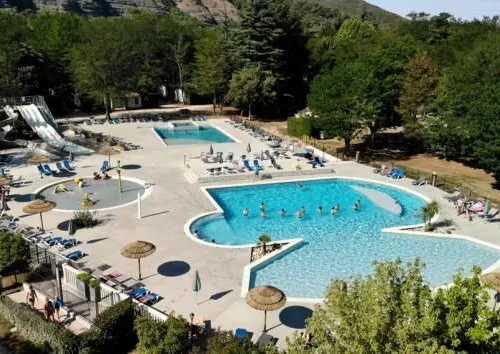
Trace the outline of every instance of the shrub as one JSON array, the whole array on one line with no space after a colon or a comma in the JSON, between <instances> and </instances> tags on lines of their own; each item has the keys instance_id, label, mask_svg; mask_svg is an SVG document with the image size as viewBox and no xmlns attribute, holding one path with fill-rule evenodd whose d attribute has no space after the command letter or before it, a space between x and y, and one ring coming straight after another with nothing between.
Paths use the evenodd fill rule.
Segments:
<instances>
[{"instance_id":1,"label":"shrub","mask_svg":"<svg viewBox=\"0 0 500 354\"><path fill-rule=\"evenodd\" d=\"M81 352L85 351L96 354L101 353L127 353L137 344L137 337L134 329L135 311L134 306L131 300L126 300L110 307L96 317L90 330L83 335L81 348Z\"/></svg>"},{"instance_id":2,"label":"shrub","mask_svg":"<svg viewBox=\"0 0 500 354\"><path fill-rule=\"evenodd\" d=\"M20 235L16 235L2 232L0 232L0 275L10 275L26 271L29 267L29 247Z\"/></svg>"},{"instance_id":3,"label":"shrub","mask_svg":"<svg viewBox=\"0 0 500 354\"><path fill-rule=\"evenodd\" d=\"M88 273L81 273L77 275L76 278L81 281L85 283L88 283L90 281L91 277Z\"/></svg>"},{"instance_id":4,"label":"shrub","mask_svg":"<svg viewBox=\"0 0 500 354\"><path fill-rule=\"evenodd\" d=\"M312 118L303 117L299 116L291 117L287 120L287 131L288 135L297 137L310 136L312 135L313 126L312 122Z\"/></svg>"},{"instance_id":5,"label":"shrub","mask_svg":"<svg viewBox=\"0 0 500 354\"><path fill-rule=\"evenodd\" d=\"M276 354L280 352L275 347L268 345L259 345L252 343L249 339L245 340L241 340L235 337L232 333L233 332L216 330L212 336L208 339L207 354Z\"/></svg>"},{"instance_id":6,"label":"shrub","mask_svg":"<svg viewBox=\"0 0 500 354\"><path fill-rule=\"evenodd\" d=\"M96 212L92 212L88 210L84 210L86 211L80 211L74 212L73 217L73 218L78 227L91 228L98 225L102 223L102 220L98 217Z\"/></svg>"},{"instance_id":7,"label":"shrub","mask_svg":"<svg viewBox=\"0 0 500 354\"><path fill-rule=\"evenodd\" d=\"M190 325L180 316L168 315L167 320L159 322L147 317L140 317L136 319L135 326L139 340L137 351L140 353L173 354L181 354L187 352L189 344L189 337Z\"/></svg>"},{"instance_id":8,"label":"shrub","mask_svg":"<svg viewBox=\"0 0 500 354\"><path fill-rule=\"evenodd\" d=\"M49 342L55 353L68 354L77 353L78 341L78 337L66 329L62 329L54 323L46 321L40 312L32 310L27 306L23 304L19 304L7 297L1 295L0 300L0 311L5 319L17 328L17 331L24 337L36 344L41 346L45 341Z\"/></svg>"},{"instance_id":9,"label":"shrub","mask_svg":"<svg viewBox=\"0 0 500 354\"><path fill-rule=\"evenodd\" d=\"M91 278L89 281L89 286L92 288L97 288L99 287L101 282L99 282L101 281L95 278Z\"/></svg>"}]
</instances>

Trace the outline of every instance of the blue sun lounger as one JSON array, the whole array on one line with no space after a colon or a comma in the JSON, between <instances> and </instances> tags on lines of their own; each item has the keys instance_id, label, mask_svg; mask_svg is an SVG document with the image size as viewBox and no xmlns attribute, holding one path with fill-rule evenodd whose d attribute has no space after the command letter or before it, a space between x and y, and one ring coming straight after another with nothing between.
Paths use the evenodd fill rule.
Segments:
<instances>
[{"instance_id":1,"label":"blue sun lounger","mask_svg":"<svg viewBox=\"0 0 500 354\"><path fill-rule=\"evenodd\" d=\"M394 174L391 177L394 179L400 179L404 177L405 175L405 171L401 169L397 169L399 170Z\"/></svg>"},{"instance_id":2,"label":"blue sun lounger","mask_svg":"<svg viewBox=\"0 0 500 354\"><path fill-rule=\"evenodd\" d=\"M42 164L42 169L47 173L51 175L54 175L55 173L56 172L52 170L48 164L44 164L43 166Z\"/></svg>"},{"instance_id":3,"label":"blue sun lounger","mask_svg":"<svg viewBox=\"0 0 500 354\"><path fill-rule=\"evenodd\" d=\"M254 158L253 163L255 168L262 169L259 163L259 160L255 159Z\"/></svg>"},{"instance_id":4,"label":"blue sun lounger","mask_svg":"<svg viewBox=\"0 0 500 354\"><path fill-rule=\"evenodd\" d=\"M58 236L54 237L52 237L52 238L46 241L46 243L50 246L54 246L59 243L63 241L63 238Z\"/></svg>"},{"instance_id":5,"label":"blue sun lounger","mask_svg":"<svg viewBox=\"0 0 500 354\"><path fill-rule=\"evenodd\" d=\"M399 169L400 168L394 168L385 176L389 177L393 177L393 176L398 173Z\"/></svg>"},{"instance_id":6,"label":"blue sun lounger","mask_svg":"<svg viewBox=\"0 0 500 354\"><path fill-rule=\"evenodd\" d=\"M105 172L109 171L110 167L109 169L109 162L108 160L104 160L100 169L101 172Z\"/></svg>"},{"instance_id":7,"label":"blue sun lounger","mask_svg":"<svg viewBox=\"0 0 500 354\"><path fill-rule=\"evenodd\" d=\"M243 340L249 337L249 333L246 329L242 328L237 328L235 331L235 337L240 340Z\"/></svg>"},{"instance_id":8,"label":"blue sun lounger","mask_svg":"<svg viewBox=\"0 0 500 354\"><path fill-rule=\"evenodd\" d=\"M250 165L248 160L243 160L244 167L249 171L253 171L253 169Z\"/></svg>"},{"instance_id":9,"label":"blue sun lounger","mask_svg":"<svg viewBox=\"0 0 500 354\"><path fill-rule=\"evenodd\" d=\"M59 243L61 244L65 247L63 248L70 248L78 244L78 242L76 238L71 238L69 239L63 240L63 241Z\"/></svg>"},{"instance_id":10,"label":"blue sun lounger","mask_svg":"<svg viewBox=\"0 0 500 354\"><path fill-rule=\"evenodd\" d=\"M56 167L59 171L64 172L71 172L64 166L63 166L61 162L56 162Z\"/></svg>"},{"instance_id":11,"label":"blue sun lounger","mask_svg":"<svg viewBox=\"0 0 500 354\"><path fill-rule=\"evenodd\" d=\"M66 259L72 260L74 261L79 259L79 258L83 257L83 253L81 251L77 250L77 251L72 252L64 257L68 258Z\"/></svg>"},{"instance_id":12,"label":"blue sun lounger","mask_svg":"<svg viewBox=\"0 0 500 354\"><path fill-rule=\"evenodd\" d=\"M136 298L140 297L146 294L147 292L148 291L144 288L138 288L140 289L135 289L127 292L127 295L132 296L130 297Z\"/></svg>"},{"instance_id":13,"label":"blue sun lounger","mask_svg":"<svg viewBox=\"0 0 500 354\"><path fill-rule=\"evenodd\" d=\"M68 170L70 171L74 171L76 169L71 165L70 161L66 160L64 160L63 163L64 167Z\"/></svg>"},{"instance_id":14,"label":"blue sun lounger","mask_svg":"<svg viewBox=\"0 0 500 354\"><path fill-rule=\"evenodd\" d=\"M43 168L41 164L39 164L38 166L37 164L38 171L42 174L46 176L50 176L52 174L44 169Z\"/></svg>"}]
</instances>

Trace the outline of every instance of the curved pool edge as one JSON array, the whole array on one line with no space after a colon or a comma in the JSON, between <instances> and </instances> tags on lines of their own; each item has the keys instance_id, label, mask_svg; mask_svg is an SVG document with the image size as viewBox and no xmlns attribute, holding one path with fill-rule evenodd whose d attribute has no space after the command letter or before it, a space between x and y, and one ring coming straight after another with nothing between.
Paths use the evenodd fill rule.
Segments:
<instances>
[{"instance_id":1,"label":"curved pool edge","mask_svg":"<svg viewBox=\"0 0 500 354\"><path fill-rule=\"evenodd\" d=\"M191 225L202 218L219 215L224 215L224 211L210 194L207 189L213 189L237 187L260 185L270 184L289 183L307 181L325 180L332 179L330 180L338 179L351 180L378 184L399 189L414 195L428 203L432 200L426 196L405 187L382 181L377 181L372 179L364 178L341 176L326 176L324 177L302 178L298 178L282 181L266 181L248 182L232 184L228 184L213 186L200 187L202 192L211 203L215 210L196 215L189 219L184 225L184 232L187 237L193 241L210 247L240 249L249 248L255 246L256 244L231 245L219 244L202 240L195 236L191 231ZM432 219L432 221L438 220L439 214ZM403 226L406 228L409 226Z\"/></svg>"},{"instance_id":2,"label":"curved pool edge","mask_svg":"<svg viewBox=\"0 0 500 354\"><path fill-rule=\"evenodd\" d=\"M140 184L144 188L144 192L141 196L141 201L147 198L152 194L153 190L153 185L143 180L137 178L131 177L122 177L122 180L126 180ZM51 183L45 185L35 190L32 194L32 200L36 199L35 197L42 191L53 186L63 183L73 181L75 177L61 180ZM99 212L112 210L132 205L138 202L134 199L133 201L115 206L111 207L96 209L92 209L92 211ZM58 209L56 208L51 211L66 213L72 213L83 210L82 209L72 210ZM92 176L84 176L79 178L88 179L92 179ZM111 179L118 179L115 177L111 177ZM147 188L144 186L149 185Z\"/></svg>"}]
</instances>

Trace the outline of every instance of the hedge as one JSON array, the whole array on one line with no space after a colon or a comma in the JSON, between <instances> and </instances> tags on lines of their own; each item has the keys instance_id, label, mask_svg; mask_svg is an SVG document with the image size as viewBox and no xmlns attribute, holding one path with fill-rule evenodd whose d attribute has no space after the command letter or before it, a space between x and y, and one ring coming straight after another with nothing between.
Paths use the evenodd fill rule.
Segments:
<instances>
[{"instance_id":1,"label":"hedge","mask_svg":"<svg viewBox=\"0 0 500 354\"><path fill-rule=\"evenodd\" d=\"M287 121L287 131L288 135L298 137L311 136L313 132L313 126L311 118L297 117L290 117Z\"/></svg>"},{"instance_id":2,"label":"hedge","mask_svg":"<svg viewBox=\"0 0 500 354\"><path fill-rule=\"evenodd\" d=\"M179 316L177 317L172 314L169 314L166 321L157 321L151 318L143 316L136 319L135 326L139 339L139 343L137 347L137 352L141 354L148 354L152 353L159 354L182 354L188 352L190 326L186 320Z\"/></svg>"},{"instance_id":3,"label":"hedge","mask_svg":"<svg viewBox=\"0 0 500 354\"><path fill-rule=\"evenodd\" d=\"M134 306L130 299L118 303L110 307L96 317L90 330L80 336L80 353L91 353L95 354L102 353L127 353L131 351L137 343L138 339L134 327L134 322L136 314Z\"/></svg>"},{"instance_id":4,"label":"hedge","mask_svg":"<svg viewBox=\"0 0 500 354\"><path fill-rule=\"evenodd\" d=\"M55 323L46 321L43 315L39 312L33 310L25 304L19 304L5 296L0 296L0 311L3 317L14 326L21 335L37 345L42 346L45 341L48 341L55 353L68 354L77 353L78 337L68 330L60 327Z\"/></svg>"}]
</instances>

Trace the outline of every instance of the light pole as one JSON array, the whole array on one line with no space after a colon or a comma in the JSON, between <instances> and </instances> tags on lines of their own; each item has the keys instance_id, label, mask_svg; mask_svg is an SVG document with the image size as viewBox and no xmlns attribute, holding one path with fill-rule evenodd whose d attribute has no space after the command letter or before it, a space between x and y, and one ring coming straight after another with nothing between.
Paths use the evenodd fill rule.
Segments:
<instances>
[{"instance_id":1,"label":"light pole","mask_svg":"<svg viewBox=\"0 0 500 354\"><path fill-rule=\"evenodd\" d=\"M122 173L120 166L121 168L120 160L118 160L117 163L117 169L119 184L119 191L120 193L124 192L122 190L122 184L121 171Z\"/></svg>"}]
</instances>

